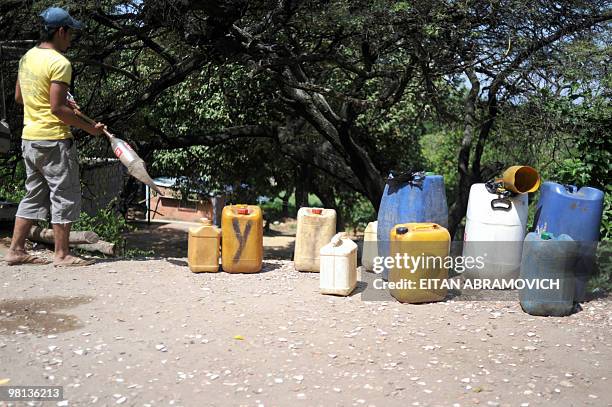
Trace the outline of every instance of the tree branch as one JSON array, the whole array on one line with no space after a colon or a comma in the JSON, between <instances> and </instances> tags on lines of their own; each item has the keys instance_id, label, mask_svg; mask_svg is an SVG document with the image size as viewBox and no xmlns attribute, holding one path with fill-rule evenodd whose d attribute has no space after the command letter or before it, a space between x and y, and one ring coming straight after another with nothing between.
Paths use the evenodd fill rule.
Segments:
<instances>
[{"instance_id":1,"label":"tree branch","mask_svg":"<svg viewBox=\"0 0 612 407\"><path fill-rule=\"evenodd\" d=\"M101 67L110 71L116 72L121 74L136 82L140 81L140 78L136 75L122 68L107 64L93 59L80 57L71 58L73 61L83 63L87 65L92 65Z\"/></svg>"}]
</instances>

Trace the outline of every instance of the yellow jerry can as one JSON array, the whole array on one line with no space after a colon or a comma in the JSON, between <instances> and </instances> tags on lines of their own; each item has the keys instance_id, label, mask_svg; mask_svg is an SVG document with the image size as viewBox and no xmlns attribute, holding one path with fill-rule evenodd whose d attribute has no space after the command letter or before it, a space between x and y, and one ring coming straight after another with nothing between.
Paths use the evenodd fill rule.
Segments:
<instances>
[{"instance_id":1,"label":"yellow jerry can","mask_svg":"<svg viewBox=\"0 0 612 407\"><path fill-rule=\"evenodd\" d=\"M206 218L201 218L202 225L198 227L193 227L189 229L188 238L188 266L192 272L218 272L219 268L220 246L221 230L212 224L212 221Z\"/></svg>"},{"instance_id":2,"label":"yellow jerry can","mask_svg":"<svg viewBox=\"0 0 612 407\"><path fill-rule=\"evenodd\" d=\"M450 250L450 235L446 228L434 223L407 223L395 225L390 231L390 256L393 260L393 264L390 268L388 280L391 295L401 302L406 303L416 303L442 301L446 297L447 289L443 285L448 276L447 262Z\"/></svg>"},{"instance_id":3,"label":"yellow jerry can","mask_svg":"<svg viewBox=\"0 0 612 407\"><path fill-rule=\"evenodd\" d=\"M263 255L263 219L261 210L258 206L250 205L240 204L225 206L222 212L222 267L224 271L231 273L253 273L258 272L262 269Z\"/></svg>"},{"instance_id":4,"label":"yellow jerry can","mask_svg":"<svg viewBox=\"0 0 612 407\"><path fill-rule=\"evenodd\" d=\"M297 219L297 226L294 255L294 266L296 270L306 272L319 272L320 266L320 249L328 243L336 233L336 211L332 209L314 208L303 207L299 209Z\"/></svg>"}]
</instances>

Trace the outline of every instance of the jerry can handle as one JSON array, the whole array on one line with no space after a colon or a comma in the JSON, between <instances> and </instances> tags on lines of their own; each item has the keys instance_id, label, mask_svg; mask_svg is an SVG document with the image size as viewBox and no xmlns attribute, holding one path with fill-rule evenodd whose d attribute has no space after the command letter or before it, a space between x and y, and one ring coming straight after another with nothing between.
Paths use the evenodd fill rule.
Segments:
<instances>
[{"instance_id":1,"label":"jerry can handle","mask_svg":"<svg viewBox=\"0 0 612 407\"><path fill-rule=\"evenodd\" d=\"M408 170L408 171L397 173L391 171L387 179L387 185L398 187L407 184L415 187L422 188L426 175L425 171L416 171Z\"/></svg>"},{"instance_id":2,"label":"jerry can handle","mask_svg":"<svg viewBox=\"0 0 612 407\"><path fill-rule=\"evenodd\" d=\"M333 237L331 240L331 244L335 247L337 247L341 245L342 243L342 239L347 237L347 236L346 232L340 232L333 236Z\"/></svg>"},{"instance_id":3,"label":"jerry can handle","mask_svg":"<svg viewBox=\"0 0 612 407\"><path fill-rule=\"evenodd\" d=\"M563 184L563 185L567 192L572 193L576 193L578 189L575 185L567 184Z\"/></svg>"},{"instance_id":4,"label":"jerry can handle","mask_svg":"<svg viewBox=\"0 0 612 407\"><path fill-rule=\"evenodd\" d=\"M510 211L512 207L512 203L509 199L505 198L498 198L491 200L491 206L492 210L495 210Z\"/></svg>"},{"instance_id":5,"label":"jerry can handle","mask_svg":"<svg viewBox=\"0 0 612 407\"><path fill-rule=\"evenodd\" d=\"M436 229L440 226L434 223L427 223L423 224L417 225L412 228L414 230L421 230Z\"/></svg>"}]
</instances>

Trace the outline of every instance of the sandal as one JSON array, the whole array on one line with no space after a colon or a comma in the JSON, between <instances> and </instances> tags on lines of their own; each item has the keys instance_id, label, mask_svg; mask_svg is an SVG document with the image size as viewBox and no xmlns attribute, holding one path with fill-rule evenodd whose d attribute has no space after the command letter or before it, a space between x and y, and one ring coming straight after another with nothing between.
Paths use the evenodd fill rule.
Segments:
<instances>
[{"instance_id":1,"label":"sandal","mask_svg":"<svg viewBox=\"0 0 612 407\"><path fill-rule=\"evenodd\" d=\"M22 265L45 265L51 263L49 260L36 256L28 254L24 254L23 256L11 261L5 261L9 266Z\"/></svg>"},{"instance_id":2,"label":"sandal","mask_svg":"<svg viewBox=\"0 0 612 407\"><path fill-rule=\"evenodd\" d=\"M72 257L71 259L65 262L55 263L54 262L54 267L76 267L89 266L94 264L96 260L88 260L77 257Z\"/></svg>"}]
</instances>

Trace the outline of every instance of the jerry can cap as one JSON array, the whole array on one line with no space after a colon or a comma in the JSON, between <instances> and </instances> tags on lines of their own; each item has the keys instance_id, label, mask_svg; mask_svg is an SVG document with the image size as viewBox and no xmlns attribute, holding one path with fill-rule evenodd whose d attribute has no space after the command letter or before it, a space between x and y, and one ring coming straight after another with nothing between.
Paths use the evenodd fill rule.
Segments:
<instances>
[{"instance_id":1,"label":"jerry can cap","mask_svg":"<svg viewBox=\"0 0 612 407\"><path fill-rule=\"evenodd\" d=\"M542 232L540 236L541 239L544 240L551 240L553 238L553 234L549 232Z\"/></svg>"},{"instance_id":2,"label":"jerry can cap","mask_svg":"<svg viewBox=\"0 0 612 407\"><path fill-rule=\"evenodd\" d=\"M237 214L244 215L248 215L249 213L249 209L245 207L239 207L237 210Z\"/></svg>"},{"instance_id":3,"label":"jerry can cap","mask_svg":"<svg viewBox=\"0 0 612 407\"><path fill-rule=\"evenodd\" d=\"M311 213L318 215L322 214L323 210L322 208L312 208L311 211Z\"/></svg>"},{"instance_id":4,"label":"jerry can cap","mask_svg":"<svg viewBox=\"0 0 612 407\"><path fill-rule=\"evenodd\" d=\"M396 233L402 235L407 233L409 228L401 226L396 228Z\"/></svg>"}]
</instances>

